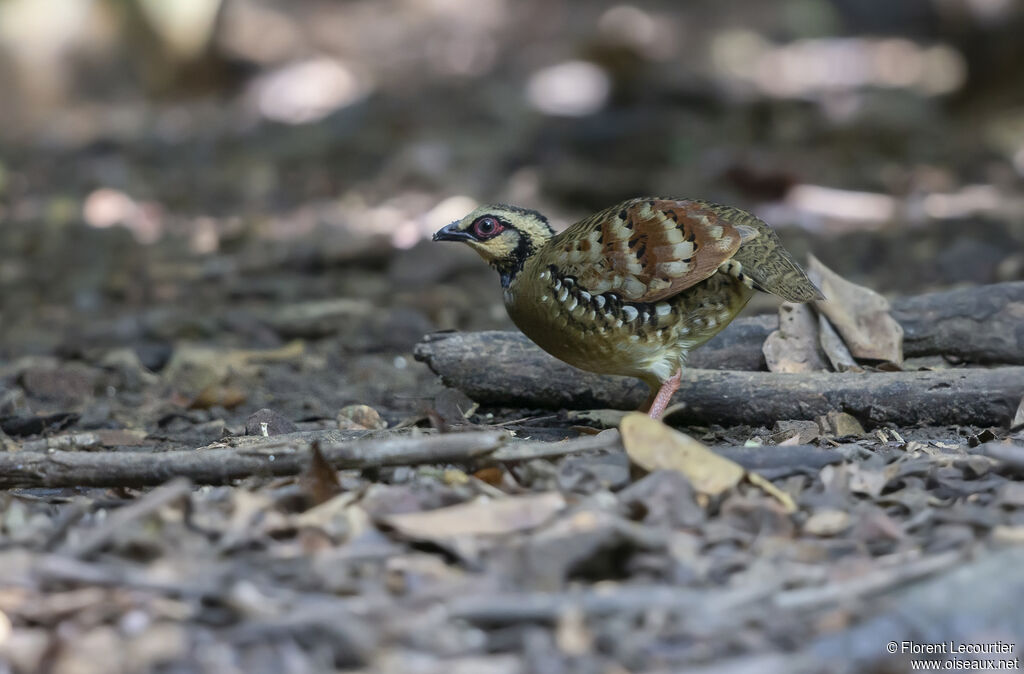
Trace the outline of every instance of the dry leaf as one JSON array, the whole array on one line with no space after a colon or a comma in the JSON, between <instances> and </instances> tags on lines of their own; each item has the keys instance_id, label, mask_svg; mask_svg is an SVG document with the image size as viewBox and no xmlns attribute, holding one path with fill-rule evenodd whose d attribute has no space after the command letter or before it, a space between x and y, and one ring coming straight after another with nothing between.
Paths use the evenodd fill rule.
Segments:
<instances>
[{"instance_id":1,"label":"dry leaf","mask_svg":"<svg viewBox=\"0 0 1024 674\"><path fill-rule=\"evenodd\" d=\"M758 474L744 470L740 465L713 452L697 440L675 430L643 413L630 413L623 419L620 429L623 444L632 462L650 472L661 469L677 471L686 477L698 493L706 495L717 495L733 487L746 477L750 483L760 488L780 502L789 514L796 511L796 507L791 497Z\"/></svg>"},{"instance_id":2,"label":"dry leaf","mask_svg":"<svg viewBox=\"0 0 1024 674\"><path fill-rule=\"evenodd\" d=\"M865 468L858 464L854 463L848 467L849 482L848 485L850 492L854 493L865 494L872 498L878 498L885 487L891 479L889 475L884 471L878 471Z\"/></svg>"},{"instance_id":3,"label":"dry leaf","mask_svg":"<svg viewBox=\"0 0 1024 674\"><path fill-rule=\"evenodd\" d=\"M825 361L819 349L818 324L813 311L808 305L785 302L779 307L779 329L772 332L765 341L762 348L770 372L793 373L827 370Z\"/></svg>"},{"instance_id":4,"label":"dry leaf","mask_svg":"<svg viewBox=\"0 0 1024 674\"><path fill-rule=\"evenodd\" d=\"M1022 397L1012 421L1010 430L1013 431L1019 430L1024 427L1024 397Z\"/></svg>"},{"instance_id":5,"label":"dry leaf","mask_svg":"<svg viewBox=\"0 0 1024 674\"><path fill-rule=\"evenodd\" d=\"M576 422L586 422L595 424L602 428L616 428L628 412L620 410L606 409L591 409L589 410L570 410L566 412L566 416L569 421Z\"/></svg>"},{"instance_id":6,"label":"dry leaf","mask_svg":"<svg viewBox=\"0 0 1024 674\"><path fill-rule=\"evenodd\" d=\"M575 606L570 606L559 615L555 630L555 641L560 651L570 656L583 656L593 652L595 637L587 626L584 612Z\"/></svg>"},{"instance_id":7,"label":"dry leaf","mask_svg":"<svg viewBox=\"0 0 1024 674\"><path fill-rule=\"evenodd\" d=\"M533 528L541 524L566 507L565 498L554 491L495 500L476 500L468 503L422 512L396 514L384 517L382 521L407 537L418 539L441 540L462 536L501 535Z\"/></svg>"},{"instance_id":8,"label":"dry leaf","mask_svg":"<svg viewBox=\"0 0 1024 674\"><path fill-rule=\"evenodd\" d=\"M193 398L189 402L187 406L191 409L207 409L217 406L232 409L247 401L247 393L242 388L232 385L212 385L204 388Z\"/></svg>"},{"instance_id":9,"label":"dry leaf","mask_svg":"<svg viewBox=\"0 0 1024 674\"><path fill-rule=\"evenodd\" d=\"M470 424L469 419L476 411L479 405L460 390L453 388L444 388L434 399L433 406L434 410L445 424L449 426L462 426Z\"/></svg>"},{"instance_id":10,"label":"dry leaf","mask_svg":"<svg viewBox=\"0 0 1024 674\"><path fill-rule=\"evenodd\" d=\"M821 436L821 429L816 421L808 420L780 420L775 423L772 434L769 438L771 444L781 444L789 438L796 440L788 444L809 444Z\"/></svg>"},{"instance_id":11,"label":"dry leaf","mask_svg":"<svg viewBox=\"0 0 1024 674\"><path fill-rule=\"evenodd\" d=\"M829 269L813 256L809 256L808 275L822 291L827 299L815 302L816 308L829 319L854 357L903 364L903 329L891 315L889 302L877 292L848 281Z\"/></svg>"},{"instance_id":12,"label":"dry leaf","mask_svg":"<svg viewBox=\"0 0 1024 674\"><path fill-rule=\"evenodd\" d=\"M368 515L356 502L360 496L354 492L344 492L304 512L290 516L281 523L281 531L291 528L317 530L333 540L352 539L362 534L371 526Z\"/></svg>"},{"instance_id":13,"label":"dry leaf","mask_svg":"<svg viewBox=\"0 0 1024 674\"><path fill-rule=\"evenodd\" d=\"M830 509L825 509L818 511L811 515L804 524L803 529L804 533L812 535L826 537L836 535L846 530L851 525L851 517L846 511Z\"/></svg>"},{"instance_id":14,"label":"dry leaf","mask_svg":"<svg viewBox=\"0 0 1024 674\"><path fill-rule=\"evenodd\" d=\"M631 413L624 418L620 426L623 444L629 457L635 464L648 471L666 469L678 471L687 477L697 492L711 495L717 495L736 485L743 478L744 469L739 465L712 452L700 442L642 413Z\"/></svg>"},{"instance_id":15,"label":"dry leaf","mask_svg":"<svg viewBox=\"0 0 1024 674\"><path fill-rule=\"evenodd\" d=\"M998 525L992 529L990 534L993 542L998 544L1017 545L1024 544L1024 526L1014 526Z\"/></svg>"},{"instance_id":16,"label":"dry leaf","mask_svg":"<svg viewBox=\"0 0 1024 674\"><path fill-rule=\"evenodd\" d=\"M505 469L498 466L492 466L480 469L473 473L473 477L493 486L500 486L503 482L505 474Z\"/></svg>"},{"instance_id":17,"label":"dry leaf","mask_svg":"<svg viewBox=\"0 0 1024 674\"><path fill-rule=\"evenodd\" d=\"M326 460L320 450L319 441L314 441L311 446L311 458L309 466L299 478L299 482L304 492L314 506L322 504L331 499L342 490L335 470Z\"/></svg>"},{"instance_id":18,"label":"dry leaf","mask_svg":"<svg viewBox=\"0 0 1024 674\"><path fill-rule=\"evenodd\" d=\"M442 474L442 481L447 485L463 485L469 483L470 478L463 470L453 468L444 470Z\"/></svg>"},{"instance_id":19,"label":"dry leaf","mask_svg":"<svg viewBox=\"0 0 1024 674\"><path fill-rule=\"evenodd\" d=\"M852 371L862 373L863 369L858 365L844 342L835 329L824 314L818 314L819 328L819 342L833 369L838 372Z\"/></svg>"},{"instance_id":20,"label":"dry leaf","mask_svg":"<svg viewBox=\"0 0 1024 674\"><path fill-rule=\"evenodd\" d=\"M838 437L853 436L860 436L865 434L864 428L857 419L848 413L842 412L838 412L833 410L826 415L821 416L817 418L817 422L824 434Z\"/></svg>"},{"instance_id":21,"label":"dry leaf","mask_svg":"<svg viewBox=\"0 0 1024 674\"><path fill-rule=\"evenodd\" d=\"M783 507L786 513L791 514L796 512L797 508L795 503L790 495L784 491L778 488L772 483L757 473L747 470L746 475L747 480L753 485L758 487L777 500Z\"/></svg>"},{"instance_id":22,"label":"dry leaf","mask_svg":"<svg viewBox=\"0 0 1024 674\"><path fill-rule=\"evenodd\" d=\"M338 413L337 417L338 429L343 430L378 430L386 428L387 424L375 409L365 404L354 404L343 407Z\"/></svg>"}]
</instances>

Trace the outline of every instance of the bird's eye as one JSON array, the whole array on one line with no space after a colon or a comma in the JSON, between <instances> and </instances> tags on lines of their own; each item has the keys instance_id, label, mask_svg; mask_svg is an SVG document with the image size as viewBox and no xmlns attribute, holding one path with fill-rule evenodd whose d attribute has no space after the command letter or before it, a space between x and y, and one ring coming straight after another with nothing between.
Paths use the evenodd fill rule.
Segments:
<instances>
[{"instance_id":1,"label":"bird's eye","mask_svg":"<svg viewBox=\"0 0 1024 674\"><path fill-rule=\"evenodd\" d=\"M489 216L484 216L476 220L473 225L473 231L476 236L481 239L489 238L495 235L504 228L496 218Z\"/></svg>"}]
</instances>

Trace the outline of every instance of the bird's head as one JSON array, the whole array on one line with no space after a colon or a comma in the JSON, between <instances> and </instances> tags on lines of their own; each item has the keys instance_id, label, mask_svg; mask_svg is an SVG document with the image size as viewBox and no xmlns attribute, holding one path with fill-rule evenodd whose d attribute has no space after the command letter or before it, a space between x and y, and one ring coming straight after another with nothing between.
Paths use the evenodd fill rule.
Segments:
<instances>
[{"instance_id":1,"label":"bird's head","mask_svg":"<svg viewBox=\"0 0 1024 674\"><path fill-rule=\"evenodd\" d=\"M433 235L433 241L462 241L469 245L501 275L502 284L507 287L526 261L554 235L546 217L539 212L506 205L489 205L480 207L460 220L446 226Z\"/></svg>"}]
</instances>

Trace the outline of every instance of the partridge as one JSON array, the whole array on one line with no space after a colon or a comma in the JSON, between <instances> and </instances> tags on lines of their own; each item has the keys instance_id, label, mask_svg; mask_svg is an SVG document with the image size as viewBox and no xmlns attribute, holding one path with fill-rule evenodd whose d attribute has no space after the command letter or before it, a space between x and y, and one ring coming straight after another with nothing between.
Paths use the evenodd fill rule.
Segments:
<instances>
[{"instance_id":1,"label":"partridge","mask_svg":"<svg viewBox=\"0 0 1024 674\"><path fill-rule=\"evenodd\" d=\"M766 223L746 211L699 200L663 198L635 198L592 215L555 234L546 217L536 211L505 205L485 205L436 232L433 241L464 241L499 273L508 315L527 336L548 353L576 367L593 372L636 377L650 385L649 415L659 419L678 387L688 353L720 332L744 307L756 289L796 303L824 298Z\"/></svg>"}]
</instances>

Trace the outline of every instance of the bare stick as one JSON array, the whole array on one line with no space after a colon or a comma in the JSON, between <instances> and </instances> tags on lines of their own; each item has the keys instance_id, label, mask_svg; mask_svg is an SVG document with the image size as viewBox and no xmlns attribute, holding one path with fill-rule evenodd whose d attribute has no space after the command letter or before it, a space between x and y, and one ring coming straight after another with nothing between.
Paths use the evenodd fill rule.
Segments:
<instances>
[{"instance_id":1,"label":"bare stick","mask_svg":"<svg viewBox=\"0 0 1024 674\"><path fill-rule=\"evenodd\" d=\"M309 464L311 453L308 443L288 443L287 436L266 437L264 444L240 449L220 448L152 453L96 452L17 452L0 454L0 488L25 487L101 486L143 486L159 484L182 476L198 484L219 484L252 476L281 476L298 474ZM334 468L344 469L434 463L463 462L487 455L505 444L508 435L501 431L477 432L361 441L321 446L321 453Z\"/></svg>"},{"instance_id":2,"label":"bare stick","mask_svg":"<svg viewBox=\"0 0 1024 674\"><path fill-rule=\"evenodd\" d=\"M911 372L784 374L684 369L683 383L674 400L685 403L685 409L673 416L672 421L730 424L770 424L781 419L813 419L832 410L847 411L865 423L1008 425L1024 392L1024 366L993 369L957 369ZM607 407L635 410L648 396L644 384L629 378L604 376L577 370L548 355L517 333L484 332L480 333L442 333L431 335L417 347L417 357L425 362L449 385L460 389L479 402L487 404L579 409Z\"/></svg>"},{"instance_id":3,"label":"bare stick","mask_svg":"<svg viewBox=\"0 0 1024 674\"><path fill-rule=\"evenodd\" d=\"M191 492L192 486L188 480L179 478L171 481L148 493L120 509L115 510L104 520L94 528L87 530L79 540L65 546L65 552L75 557L86 557L96 552L133 521L149 516L165 506L185 498Z\"/></svg>"}]
</instances>

